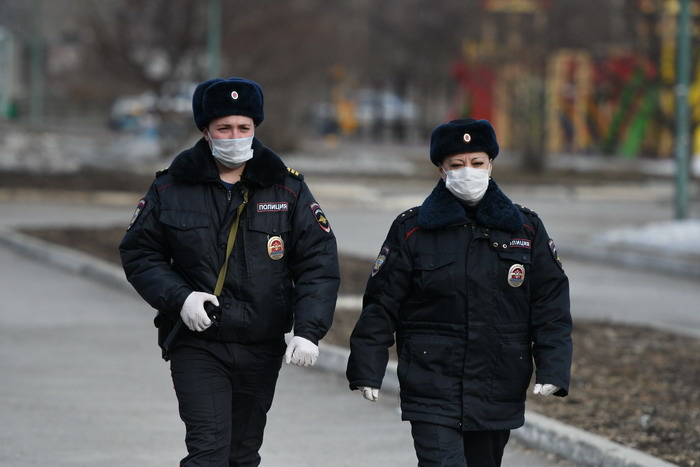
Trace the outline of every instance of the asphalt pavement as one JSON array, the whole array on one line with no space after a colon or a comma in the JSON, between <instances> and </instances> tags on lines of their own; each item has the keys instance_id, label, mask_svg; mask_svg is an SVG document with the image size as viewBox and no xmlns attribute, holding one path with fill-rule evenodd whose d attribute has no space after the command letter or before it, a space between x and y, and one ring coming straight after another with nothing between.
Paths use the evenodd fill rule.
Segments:
<instances>
[{"instance_id":1,"label":"asphalt pavement","mask_svg":"<svg viewBox=\"0 0 700 467\"><path fill-rule=\"evenodd\" d=\"M57 194L49 199L0 193L0 288L3 305L0 309L0 418L0 466L56 466L174 465L184 455L183 428L179 420L167 364L160 360L151 321L154 312L128 287L118 268L66 249L50 246L14 233L17 227L127 225L139 195L103 194L99 198ZM560 249L572 283L572 301L575 318L597 318L644 323L700 337L700 317L696 316L698 275L692 273L695 259L663 254L672 266L652 261L636 245L614 244L613 249L628 254L599 256L610 244L601 239L611 232L640 232L651 223L668 223L668 189L634 185L621 192L615 187L600 187L595 191L562 187L524 187L515 185L505 190L513 199L538 210ZM372 405L348 390L342 374L344 350L325 346L316 369L284 366L262 452L264 465L276 466L415 465L408 424L399 421L397 398L388 384L381 401ZM418 181L410 186L390 182L374 185L354 180L329 180L321 174L310 174L308 180L332 223L342 252L368 258L375 256L394 215L421 202L432 186ZM526 427L516 431L506 451L505 466L552 465L668 465L661 461L529 412ZM557 458L546 452L557 452L571 460ZM575 252L567 262L567 251ZM672 297L676 306L666 305Z\"/></svg>"},{"instance_id":2,"label":"asphalt pavement","mask_svg":"<svg viewBox=\"0 0 700 467\"><path fill-rule=\"evenodd\" d=\"M0 248L0 294L3 298L0 310L0 420L0 465L7 467L82 466L174 466L185 455L183 426L177 415L177 406L167 364L161 360L152 323L153 311L131 290L117 269L80 255L70 256L67 250L50 248L4 231L5 246ZM416 465L408 424L400 421L397 395L387 392L378 403L368 403L356 392L350 392L344 379L339 373L284 365L262 448L263 465L286 467L354 467L358 465L399 466ZM504 465L533 466L574 465L543 452L532 450L515 440L508 446ZM84 269L85 262L92 262L93 271Z\"/></svg>"}]
</instances>

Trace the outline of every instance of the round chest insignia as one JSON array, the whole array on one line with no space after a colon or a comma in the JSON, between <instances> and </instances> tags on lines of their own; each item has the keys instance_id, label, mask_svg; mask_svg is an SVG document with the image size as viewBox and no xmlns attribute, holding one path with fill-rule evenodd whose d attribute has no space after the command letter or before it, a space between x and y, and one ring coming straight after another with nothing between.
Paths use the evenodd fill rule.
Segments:
<instances>
[{"instance_id":1,"label":"round chest insignia","mask_svg":"<svg viewBox=\"0 0 700 467\"><path fill-rule=\"evenodd\" d=\"M237 91L233 91L232 93L231 91L231 98L235 100L237 100L239 96L238 92Z\"/></svg>"},{"instance_id":2,"label":"round chest insignia","mask_svg":"<svg viewBox=\"0 0 700 467\"><path fill-rule=\"evenodd\" d=\"M525 276L525 267L521 264L515 264L510 267L508 272L508 276L507 281L508 281L508 285L515 288L519 287L523 284Z\"/></svg>"},{"instance_id":3,"label":"round chest insignia","mask_svg":"<svg viewBox=\"0 0 700 467\"><path fill-rule=\"evenodd\" d=\"M469 133L465 133L463 137L464 141L468 143L471 141L471 137Z\"/></svg>"},{"instance_id":4,"label":"round chest insignia","mask_svg":"<svg viewBox=\"0 0 700 467\"><path fill-rule=\"evenodd\" d=\"M279 236L274 236L268 239L267 246L268 256L273 260L278 260L283 258L284 254L284 243L283 239Z\"/></svg>"}]
</instances>

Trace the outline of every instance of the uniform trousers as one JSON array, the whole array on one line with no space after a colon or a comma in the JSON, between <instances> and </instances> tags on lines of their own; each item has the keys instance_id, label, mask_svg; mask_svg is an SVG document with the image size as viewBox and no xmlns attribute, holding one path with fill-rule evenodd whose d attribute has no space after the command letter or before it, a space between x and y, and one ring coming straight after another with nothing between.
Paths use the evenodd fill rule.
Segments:
<instances>
[{"instance_id":1,"label":"uniform trousers","mask_svg":"<svg viewBox=\"0 0 700 467\"><path fill-rule=\"evenodd\" d=\"M267 414L271 406L285 348L283 337L277 342L258 344L245 344L210 341L197 337L191 332L181 334L180 339L170 353L171 373L179 405L180 416L186 427L186 443L188 454L179 465L183 467L216 466L245 467L259 466L261 459L259 451L262 444Z\"/></svg>"},{"instance_id":2,"label":"uniform trousers","mask_svg":"<svg viewBox=\"0 0 700 467\"><path fill-rule=\"evenodd\" d=\"M510 435L510 430L466 431L429 423L411 421L411 430L415 449L419 462L419 467L500 467L504 450Z\"/></svg>"}]
</instances>

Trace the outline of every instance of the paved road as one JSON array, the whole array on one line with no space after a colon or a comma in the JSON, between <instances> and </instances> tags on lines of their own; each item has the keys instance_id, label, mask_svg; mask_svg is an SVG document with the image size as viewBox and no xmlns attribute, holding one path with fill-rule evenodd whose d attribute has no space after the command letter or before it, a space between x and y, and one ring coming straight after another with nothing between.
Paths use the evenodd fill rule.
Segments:
<instances>
[{"instance_id":1,"label":"paved road","mask_svg":"<svg viewBox=\"0 0 700 467\"><path fill-rule=\"evenodd\" d=\"M183 428L178 416L167 364L160 359L151 322L152 312L132 291L120 290L49 267L5 248L0 248L0 375L0 420L0 465L8 467L71 466L174 466L184 454ZM374 404L349 391L343 378L316 370L284 366L263 449L263 465L286 467L381 465L389 467L415 465L408 424L400 422L395 398L389 396ZM571 464L525 448L514 442L508 447L504 465L533 466L558 466Z\"/></svg>"},{"instance_id":2,"label":"paved road","mask_svg":"<svg viewBox=\"0 0 700 467\"><path fill-rule=\"evenodd\" d=\"M167 367L159 358L150 321L153 312L132 292L117 290L59 271L0 247L0 375L0 419L0 466L174 465L182 455L183 430L175 409L176 405ZM573 308L576 319L595 318L646 323L700 337L700 318L695 312L698 295L698 277L665 274L652 268L631 269L565 258L567 247L596 245L591 232L638 225L668 218L667 194L640 189L623 192L610 188L590 192L544 187L534 190L513 187L510 196L540 212L563 254L572 285ZM396 401L387 396L378 404L365 403L356 393L348 392L344 379L315 370L284 367L277 397L270 415L270 425L263 451L266 466L415 465L407 425L399 421ZM420 203L431 186L427 185L382 184L380 188L311 179L311 183L338 236L342 251L371 259L376 254L394 215L409 207ZM34 200L0 199L0 227L63 225L126 225L139 195L130 198L106 197L103 204L85 204L79 199ZM505 465L572 465L528 450L514 442L508 447Z\"/></svg>"}]
</instances>

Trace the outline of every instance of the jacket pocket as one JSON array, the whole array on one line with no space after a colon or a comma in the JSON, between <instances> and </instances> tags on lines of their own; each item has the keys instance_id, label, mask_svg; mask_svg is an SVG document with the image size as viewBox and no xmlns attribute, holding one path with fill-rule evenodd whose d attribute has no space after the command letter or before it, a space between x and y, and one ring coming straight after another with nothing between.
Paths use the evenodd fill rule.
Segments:
<instances>
[{"instance_id":1,"label":"jacket pocket","mask_svg":"<svg viewBox=\"0 0 700 467\"><path fill-rule=\"evenodd\" d=\"M211 224L211 220L208 214L204 213L170 210L164 210L160 216L160 221L167 226L181 231L185 231L198 228L207 227Z\"/></svg>"},{"instance_id":2,"label":"jacket pocket","mask_svg":"<svg viewBox=\"0 0 700 467\"><path fill-rule=\"evenodd\" d=\"M508 402L524 402L532 373L533 367L530 341L528 336L502 336L498 343L498 354L491 379L491 399L495 401Z\"/></svg>"},{"instance_id":3,"label":"jacket pocket","mask_svg":"<svg viewBox=\"0 0 700 467\"><path fill-rule=\"evenodd\" d=\"M461 373L464 355L464 346L460 339L441 336L417 335L406 336L403 345L403 349L399 359L397 372L401 389L402 398L410 400L434 400L437 405L444 403L452 403L460 398L461 390Z\"/></svg>"},{"instance_id":4,"label":"jacket pocket","mask_svg":"<svg viewBox=\"0 0 700 467\"><path fill-rule=\"evenodd\" d=\"M283 214L267 213L258 214L256 213L248 217L249 226L250 230L268 235L276 235L280 236L290 231L290 227L286 215Z\"/></svg>"},{"instance_id":5,"label":"jacket pocket","mask_svg":"<svg viewBox=\"0 0 700 467\"><path fill-rule=\"evenodd\" d=\"M189 247L194 247L201 248L208 237L207 231L211 224L210 215L203 213L170 210L166 210L161 213L159 221L165 226L166 232L172 246L176 248Z\"/></svg>"},{"instance_id":6,"label":"jacket pocket","mask_svg":"<svg viewBox=\"0 0 700 467\"><path fill-rule=\"evenodd\" d=\"M436 297L434 296L449 297L454 296L456 292L455 272L453 266L456 260L454 255L446 253L419 253L414 256L413 264L414 266L414 279L416 288L424 297Z\"/></svg>"},{"instance_id":7,"label":"jacket pocket","mask_svg":"<svg viewBox=\"0 0 700 467\"><path fill-rule=\"evenodd\" d=\"M159 219L164 228L173 259L181 267L191 267L200 262L204 251L208 256L211 249L211 245L214 240L212 231L210 227L212 223L210 216L204 213L174 210L164 210L160 215Z\"/></svg>"}]
</instances>

